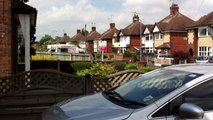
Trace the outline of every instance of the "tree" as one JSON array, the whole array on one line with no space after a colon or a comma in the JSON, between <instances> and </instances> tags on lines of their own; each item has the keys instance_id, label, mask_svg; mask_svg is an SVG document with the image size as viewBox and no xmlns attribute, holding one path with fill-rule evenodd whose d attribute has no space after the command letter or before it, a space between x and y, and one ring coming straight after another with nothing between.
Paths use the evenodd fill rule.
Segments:
<instances>
[{"instance_id":1,"label":"tree","mask_svg":"<svg viewBox=\"0 0 213 120\"><path fill-rule=\"evenodd\" d=\"M80 32L81 32L81 34L85 35L83 36L88 35L89 32L85 29L83 27Z\"/></svg>"},{"instance_id":2,"label":"tree","mask_svg":"<svg viewBox=\"0 0 213 120\"><path fill-rule=\"evenodd\" d=\"M40 46L41 45L47 42L48 41L49 41L53 40L52 36L45 34L45 36L43 36L39 42Z\"/></svg>"}]
</instances>

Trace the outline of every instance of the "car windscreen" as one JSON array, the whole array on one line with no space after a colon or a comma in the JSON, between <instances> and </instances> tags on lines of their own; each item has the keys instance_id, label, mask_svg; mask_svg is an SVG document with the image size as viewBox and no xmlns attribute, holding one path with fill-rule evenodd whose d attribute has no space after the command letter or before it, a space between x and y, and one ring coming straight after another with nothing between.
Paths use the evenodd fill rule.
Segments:
<instances>
[{"instance_id":1,"label":"car windscreen","mask_svg":"<svg viewBox=\"0 0 213 120\"><path fill-rule=\"evenodd\" d=\"M200 74L187 72L174 70L168 69L160 69L149 73L145 74L140 77L125 84L115 89L114 91L119 94L122 98L123 99L127 101L134 101L141 104L148 105L158 100L169 93L182 86L186 83L202 75Z\"/></svg>"}]
</instances>

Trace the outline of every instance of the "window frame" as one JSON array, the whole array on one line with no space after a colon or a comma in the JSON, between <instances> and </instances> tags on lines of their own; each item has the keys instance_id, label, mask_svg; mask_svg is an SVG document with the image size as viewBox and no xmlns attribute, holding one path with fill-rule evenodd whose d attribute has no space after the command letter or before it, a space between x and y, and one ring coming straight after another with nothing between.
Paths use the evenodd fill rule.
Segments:
<instances>
[{"instance_id":1,"label":"window frame","mask_svg":"<svg viewBox=\"0 0 213 120\"><path fill-rule=\"evenodd\" d=\"M202 27L198 28L198 37L206 37L211 36L210 29L212 28L206 27ZM205 34L200 34L204 31L205 29Z\"/></svg>"},{"instance_id":2,"label":"window frame","mask_svg":"<svg viewBox=\"0 0 213 120\"><path fill-rule=\"evenodd\" d=\"M198 56L212 56L212 47L210 46L199 46L198 49Z\"/></svg>"},{"instance_id":3,"label":"window frame","mask_svg":"<svg viewBox=\"0 0 213 120\"><path fill-rule=\"evenodd\" d=\"M149 116L149 118L154 119L161 119L167 117L167 118L176 116L177 115L173 115L163 116L153 117L153 115L163 108L169 104L171 104L171 103L179 98L182 98L182 103L180 105L184 103L185 101L185 96L186 98L185 94L191 90L193 90L195 88L200 86L201 85L205 84L207 82L211 82L209 81L213 82L213 77L209 77L211 78L204 79L204 80L199 82L184 90L174 97L170 99L160 106L152 112ZM211 110L206 110L209 111L213 111L213 109ZM169 105L168 108L170 109ZM205 109L204 112L206 112Z\"/></svg>"}]
</instances>

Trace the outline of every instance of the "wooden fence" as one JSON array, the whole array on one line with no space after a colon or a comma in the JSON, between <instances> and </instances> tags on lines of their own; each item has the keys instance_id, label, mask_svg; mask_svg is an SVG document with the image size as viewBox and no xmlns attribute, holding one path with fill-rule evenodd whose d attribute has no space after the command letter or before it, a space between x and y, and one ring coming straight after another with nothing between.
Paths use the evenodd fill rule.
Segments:
<instances>
[{"instance_id":1,"label":"wooden fence","mask_svg":"<svg viewBox=\"0 0 213 120\"><path fill-rule=\"evenodd\" d=\"M29 71L15 75L11 76L5 77L0 78L0 119L3 120L41 120L41 113L51 105L66 99L87 94L99 92L110 89L126 82L133 79L142 74L142 72L136 70L120 72L106 77L97 77L93 78L89 75L83 77L79 77L72 75L47 69L42 69L36 70Z\"/></svg>"}]
</instances>

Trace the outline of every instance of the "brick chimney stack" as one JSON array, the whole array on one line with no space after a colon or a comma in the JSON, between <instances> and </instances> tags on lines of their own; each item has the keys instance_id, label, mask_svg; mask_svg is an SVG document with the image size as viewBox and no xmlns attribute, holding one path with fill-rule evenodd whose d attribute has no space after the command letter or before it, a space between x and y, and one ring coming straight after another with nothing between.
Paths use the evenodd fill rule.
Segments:
<instances>
[{"instance_id":1,"label":"brick chimney stack","mask_svg":"<svg viewBox=\"0 0 213 120\"><path fill-rule=\"evenodd\" d=\"M115 28L115 23L110 23L110 29Z\"/></svg>"},{"instance_id":2,"label":"brick chimney stack","mask_svg":"<svg viewBox=\"0 0 213 120\"><path fill-rule=\"evenodd\" d=\"M64 36L67 36L67 33L64 33Z\"/></svg>"},{"instance_id":3,"label":"brick chimney stack","mask_svg":"<svg viewBox=\"0 0 213 120\"><path fill-rule=\"evenodd\" d=\"M171 15L175 15L175 14L179 13L179 8L178 4L172 4L172 6L170 8L170 13Z\"/></svg>"},{"instance_id":4,"label":"brick chimney stack","mask_svg":"<svg viewBox=\"0 0 213 120\"><path fill-rule=\"evenodd\" d=\"M95 31L96 31L96 27L92 27L92 32Z\"/></svg>"},{"instance_id":5,"label":"brick chimney stack","mask_svg":"<svg viewBox=\"0 0 213 120\"><path fill-rule=\"evenodd\" d=\"M77 34L80 33L80 29L77 29Z\"/></svg>"},{"instance_id":6,"label":"brick chimney stack","mask_svg":"<svg viewBox=\"0 0 213 120\"><path fill-rule=\"evenodd\" d=\"M133 22L135 22L139 21L139 16L136 14L134 14L133 18Z\"/></svg>"}]
</instances>

